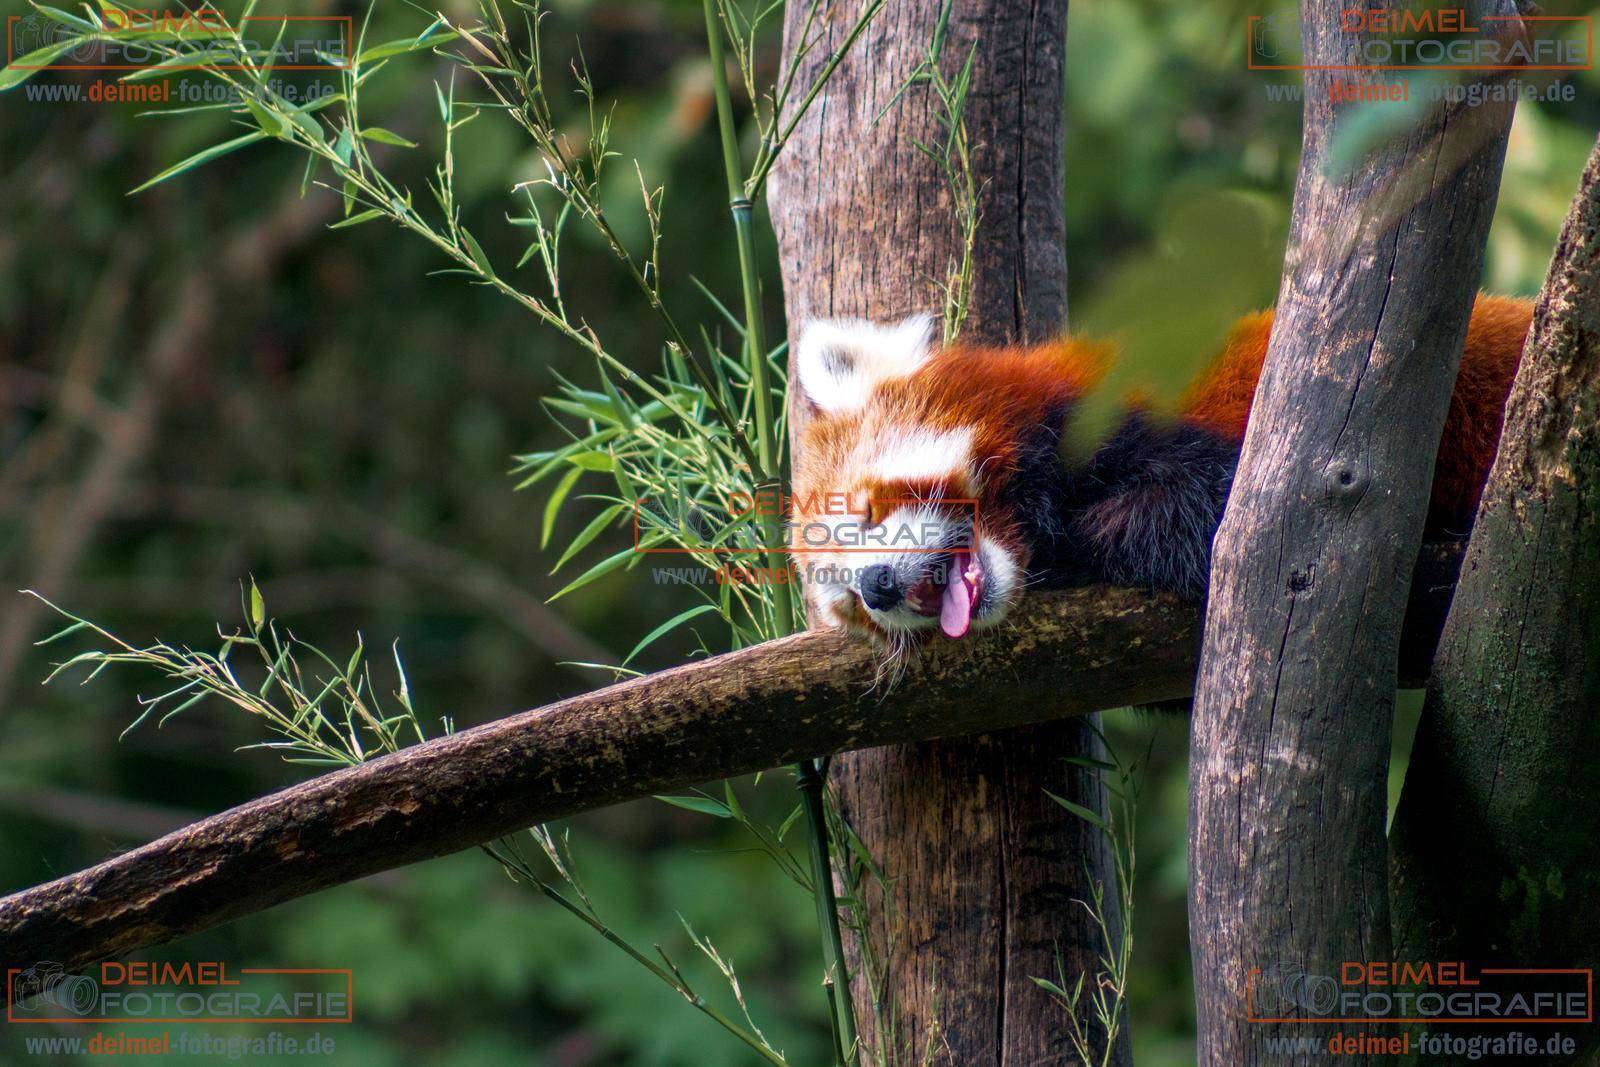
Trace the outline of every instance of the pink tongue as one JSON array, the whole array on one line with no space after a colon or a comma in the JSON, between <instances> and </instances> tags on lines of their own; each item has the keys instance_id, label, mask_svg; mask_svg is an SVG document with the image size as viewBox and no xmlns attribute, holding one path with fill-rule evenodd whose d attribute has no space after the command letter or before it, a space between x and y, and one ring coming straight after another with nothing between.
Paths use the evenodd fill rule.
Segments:
<instances>
[{"instance_id":1,"label":"pink tongue","mask_svg":"<svg viewBox=\"0 0 1600 1067\"><path fill-rule=\"evenodd\" d=\"M941 630L946 636L953 639L962 637L969 629L976 582L969 574L972 562L969 553L959 552L954 554L950 564L952 571L943 593L940 615Z\"/></svg>"}]
</instances>

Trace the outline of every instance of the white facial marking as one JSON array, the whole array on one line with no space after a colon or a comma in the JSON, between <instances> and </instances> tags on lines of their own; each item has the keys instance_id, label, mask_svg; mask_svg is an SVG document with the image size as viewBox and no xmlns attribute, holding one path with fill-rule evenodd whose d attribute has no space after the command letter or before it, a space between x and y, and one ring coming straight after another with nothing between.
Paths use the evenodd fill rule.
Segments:
<instances>
[{"instance_id":1,"label":"white facial marking","mask_svg":"<svg viewBox=\"0 0 1600 1067\"><path fill-rule=\"evenodd\" d=\"M882 435L871 442L868 468L875 477L884 482L928 480L933 478L964 479L970 468L974 430L969 427L942 431L919 427L908 431L898 430Z\"/></svg>"},{"instance_id":2,"label":"white facial marking","mask_svg":"<svg viewBox=\"0 0 1600 1067\"><path fill-rule=\"evenodd\" d=\"M972 624L975 628L989 626L1001 620L1014 602L1021 584L1022 575L1021 570L1011 552L999 543L979 541L979 557L985 578L982 598L973 615Z\"/></svg>"},{"instance_id":3,"label":"white facial marking","mask_svg":"<svg viewBox=\"0 0 1600 1067\"><path fill-rule=\"evenodd\" d=\"M862 408L873 386L883 380L910 375L932 355L931 336L932 318L921 314L887 327L856 319L812 321L801 334L796 358L798 380L805 395L821 409L832 413Z\"/></svg>"}]
</instances>

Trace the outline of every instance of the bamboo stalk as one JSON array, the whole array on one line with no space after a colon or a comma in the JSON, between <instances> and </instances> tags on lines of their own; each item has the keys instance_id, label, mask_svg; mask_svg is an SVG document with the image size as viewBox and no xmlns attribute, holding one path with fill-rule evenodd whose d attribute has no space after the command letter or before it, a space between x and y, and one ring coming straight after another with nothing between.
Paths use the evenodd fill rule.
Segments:
<instances>
[{"instance_id":1,"label":"bamboo stalk","mask_svg":"<svg viewBox=\"0 0 1600 1067\"><path fill-rule=\"evenodd\" d=\"M776 457L779 449L768 373L767 352L754 245L751 202L746 193L728 84L722 22L717 0L703 0L709 53L730 208L738 246L745 319L745 352L752 382L758 454L762 471L772 476L767 488L778 485ZM828 832L821 794L822 780L815 760L803 760L796 765L797 784L808 824L813 872L813 890L818 916L837 1063L856 1063L856 1029L832 879ZM789 584L773 580L773 627L779 637L792 631L793 609ZM777 545L782 534L777 514L763 516L763 535L768 547ZM781 549L768 553L769 574L775 577L787 564Z\"/></svg>"}]
</instances>

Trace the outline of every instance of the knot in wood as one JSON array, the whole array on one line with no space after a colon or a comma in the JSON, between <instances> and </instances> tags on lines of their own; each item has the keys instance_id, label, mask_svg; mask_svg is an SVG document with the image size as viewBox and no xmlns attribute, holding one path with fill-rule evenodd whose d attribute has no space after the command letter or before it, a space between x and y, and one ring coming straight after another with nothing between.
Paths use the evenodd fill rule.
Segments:
<instances>
[{"instance_id":1,"label":"knot in wood","mask_svg":"<svg viewBox=\"0 0 1600 1067\"><path fill-rule=\"evenodd\" d=\"M1364 496L1371 484L1371 475L1366 463L1358 459L1340 458L1335 460L1324 470L1324 484L1331 498L1352 504Z\"/></svg>"}]
</instances>

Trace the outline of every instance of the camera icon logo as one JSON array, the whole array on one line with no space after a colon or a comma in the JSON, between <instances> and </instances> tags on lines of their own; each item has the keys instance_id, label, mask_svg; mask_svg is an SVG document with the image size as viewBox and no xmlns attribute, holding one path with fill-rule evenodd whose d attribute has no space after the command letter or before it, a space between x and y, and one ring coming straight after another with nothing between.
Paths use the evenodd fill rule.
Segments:
<instances>
[{"instance_id":1,"label":"camera icon logo","mask_svg":"<svg viewBox=\"0 0 1600 1067\"><path fill-rule=\"evenodd\" d=\"M35 12L16 19L9 35L9 54L5 62L10 63L41 50L76 42L74 46L61 55L48 57L44 65L47 69L62 59L69 59L78 63L90 62L103 54L99 43L93 40L79 40L80 34L70 26Z\"/></svg>"},{"instance_id":2,"label":"camera icon logo","mask_svg":"<svg viewBox=\"0 0 1600 1067\"><path fill-rule=\"evenodd\" d=\"M1339 1000L1339 984L1331 975L1309 974L1299 965L1279 963L1255 973L1250 989L1250 1017L1258 1019L1278 1019L1296 1017L1325 1017L1332 1013Z\"/></svg>"},{"instance_id":3,"label":"camera icon logo","mask_svg":"<svg viewBox=\"0 0 1600 1067\"><path fill-rule=\"evenodd\" d=\"M61 964L51 961L41 961L15 975L12 987L13 996L23 1009L48 1014L54 1009L85 1017L99 1004L99 983L92 977L68 973Z\"/></svg>"}]
</instances>

